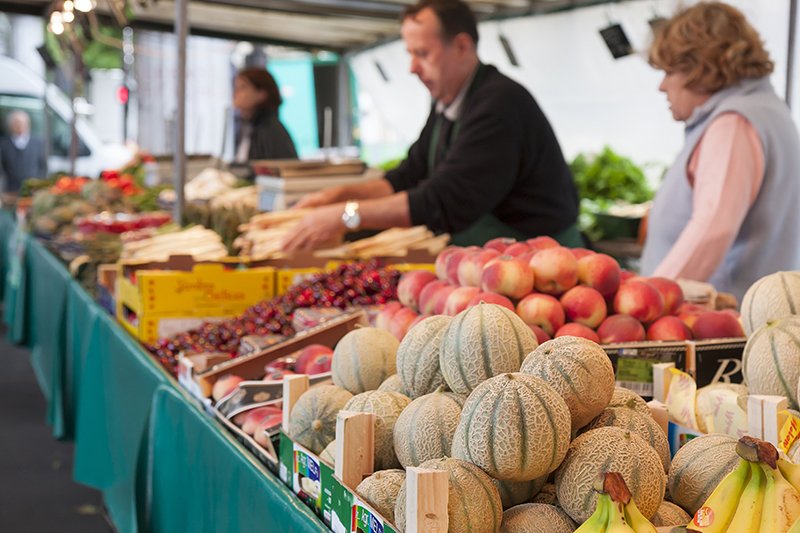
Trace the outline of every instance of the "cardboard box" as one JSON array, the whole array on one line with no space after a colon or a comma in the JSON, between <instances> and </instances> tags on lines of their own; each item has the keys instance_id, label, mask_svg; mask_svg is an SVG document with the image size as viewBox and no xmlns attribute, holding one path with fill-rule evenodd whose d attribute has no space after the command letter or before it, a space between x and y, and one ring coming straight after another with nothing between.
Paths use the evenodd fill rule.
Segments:
<instances>
[{"instance_id":1,"label":"cardboard box","mask_svg":"<svg viewBox=\"0 0 800 533\"><path fill-rule=\"evenodd\" d=\"M675 363L675 367L688 373L696 379L698 388L720 381L735 383L741 383L743 379L741 372L741 360L746 340L741 338L694 341L652 341L603 345L612 362L615 372L617 385L632 390L647 400L653 398L653 378L652 365L658 363Z\"/></svg>"},{"instance_id":2,"label":"cardboard box","mask_svg":"<svg viewBox=\"0 0 800 533\"><path fill-rule=\"evenodd\" d=\"M115 282L116 314L119 321L128 332L141 341L147 343L197 327L204 322L225 319L240 314L253 305L274 295L275 271L269 267L245 268L246 264L241 258L232 258L215 262L197 263L189 256L174 256L164 262L120 262Z\"/></svg>"}]
</instances>

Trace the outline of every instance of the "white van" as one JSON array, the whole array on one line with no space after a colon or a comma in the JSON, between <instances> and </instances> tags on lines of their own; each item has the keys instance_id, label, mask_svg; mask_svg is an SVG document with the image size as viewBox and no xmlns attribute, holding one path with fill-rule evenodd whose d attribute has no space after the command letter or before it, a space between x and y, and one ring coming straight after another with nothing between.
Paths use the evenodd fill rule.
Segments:
<instances>
[{"instance_id":1,"label":"white van","mask_svg":"<svg viewBox=\"0 0 800 533\"><path fill-rule=\"evenodd\" d=\"M71 128L72 112L69 100L58 87L47 83L24 65L12 58L0 56L0 137L7 135L7 117L13 110L24 110L30 115L32 135L44 136L44 96L46 90L46 110L49 122L50 134L50 152L48 160L48 173L69 171L69 154L71 142ZM118 168L131 160L133 154L130 149L122 145L105 143L101 141L84 118L79 116L75 126L79 143L75 169L76 174L96 178L103 169Z\"/></svg>"}]
</instances>

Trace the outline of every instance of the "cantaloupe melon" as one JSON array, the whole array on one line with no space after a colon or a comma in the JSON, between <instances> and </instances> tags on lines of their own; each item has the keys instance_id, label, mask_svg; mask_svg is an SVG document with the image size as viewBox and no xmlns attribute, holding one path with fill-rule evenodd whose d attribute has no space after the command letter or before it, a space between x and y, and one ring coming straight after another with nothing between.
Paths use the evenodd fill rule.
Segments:
<instances>
[{"instance_id":1,"label":"cantaloupe melon","mask_svg":"<svg viewBox=\"0 0 800 533\"><path fill-rule=\"evenodd\" d=\"M443 334L440 356L440 367L446 383L452 391L462 394L468 394L482 382L492 377L505 373L518 371L525 356L538 346L535 335L519 317L507 308L496 304L481 303L465 310L454 317Z\"/></svg>"},{"instance_id":2,"label":"cantaloupe melon","mask_svg":"<svg viewBox=\"0 0 800 533\"><path fill-rule=\"evenodd\" d=\"M554 506L540 503L528 503L513 507L504 512L500 533L572 533L578 527L567 514L559 508Z\"/></svg>"},{"instance_id":3,"label":"cantaloupe melon","mask_svg":"<svg viewBox=\"0 0 800 533\"><path fill-rule=\"evenodd\" d=\"M555 470L566 454L570 439L571 427L569 409L564 401L553 388L537 377L521 373L508 373L487 380L476 388L466 401L455 433L452 448L453 457L466 460L476 464L496 479L512 481L526 481L538 478Z\"/></svg>"},{"instance_id":4,"label":"cantaloupe melon","mask_svg":"<svg viewBox=\"0 0 800 533\"><path fill-rule=\"evenodd\" d=\"M668 488L671 500L692 516L698 510L723 478L739 465L739 457L736 452L737 438L723 434L710 434L694 438L680 448L672 460L668 478Z\"/></svg>"},{"instance_id":5,"label":"cantaloupe melon","mask_svg":"<svg viewBox=\"0 0 800 533\"><path fill-rule=\"evenodd\" d=\"M467 532L495 533L499 531L503 514L501 498L490 477L478 467L468 462L452 458L445 458L427 461L421 464L419 468L448 471L448 507L449 531L462 533ZM406 482L398 494L395 509L395 523L400 533L405 532L406 520Z\"/></svg>"},{"instance_id":6,"label":"cantaloupe melon","mask_svg":"<svg viewBox=\"0 0 800 533\"><path fill-rule=\"evenodd\" d=\"M394 374L388 378L379 386L377 390L381 391L392 392L396 392L407 396L405 392L404 386L402 380L398 374Z\"/></svg>"},{"instance_id":7,"label":"cantaloupe melon","mask_svg":"<svg viewBox=\"0 0 800 533\"><path fill-rule=\"evenodd\" d=\"M396 354L399 343L394 335L385 330L369 327L352 330L344 336L335 347L331 366L333 383L355 394L377 389L383 381L396 372Z\"/></svg>"},{"instance_id":8,"label":"cantaloupe melon","mask_svg":"<svg viewBox=\"0 0 800 533\"><path fill-rule=\"evenodd\" d=\"M595 510L597 499L597 492L592 487L602 472L619 472L623 477L641 513L648 518L655 514L664 496L666 478L661 461L655 450L638 435L615 427L602 427L583 433L572 442L566 457L554 476L559 503L566 513L579 524L587 520Z\"/></svg>"},{"instance_id":9,"label":"cantaloupe melon","mask_svg":"<svg viewBox=\"0 0 800 533\"><path fill-rule=\"evenodd\" d=\"M555 506L560 508L558 501L556 488L554 483L549 482L544 484L538 493L533 497L532 503L542 503Z\"/></svg>"},{"instance_id":10,"label":"cantaloupe melon","mask_svg":"<svg viewBox=\"0 0 800 533\"><path fill-rule=\"evenodd\" d=\"M499 491L504 510L525 503L532 502L533 498L538 494L547 481L548 476L546 475L530 481L514 482L516 481L504 481L493 479L493 482Z\"/></svg>"},{"instance_id":11,"label":"cantaloupe melon","mask_svg":"<svg viewBox=\"0 0 800 533\"><path fill-rule=\"evenodd\" d=\"M742 360L742 372L750 394L763 395L775 395L787 397L792 408L798 408L797 384L800 377L800 315L780 319L762 326L751 335L745 347Z\"/></svg>"},{"instance_id":12,"label":"cantaloupe melon","mask_svg":"<svg viewBox=\"0 0 800 533\"><path fill-rule=\"evenodd\" d=\"M587 339L570 336L563 336L545 342L528 355L521 366L520 372L533 375L544 380L562 396L570 409L573 431L583 427L604 410L611 399L615 388L615 374L609 357L599 345Z\"/></svg>"},{"instance_id":13,"label":"cantaloupe melon","mask_svg":"<svg viewBox=\"0 0 800 533\"><path fill-rule=\"evenodd\" d=\"M310 389L301 396L291 411L289 425L289 437L317 455L335 438L337 415L354 396L348 391L335 385L321 385Z\"/></svg>"},{"instance_id":14,"label":"cantaloupe melon","mask_svg":"<svg viewBox=\"0 0 800 533\"><path fill-rule=\"evenodd\" d=\"M408 397L398 393L381 391L368 391L352 397L342 409L349 411L372 413L375 415L375 455L374 466L375 470L383 470L401 467L394 450L393 433L395 424L401 413L411 401Z\"/></svg>"},{"instance_id":15,"label":"cantaloupe melon","mask_svg":"<svg viewBox=\"0 0 800 533\"><path fill-rule=\"evenodd\" d=\"M654 448L661 460L665 473L669 471L671 456L667 438L663 430L650 414L643 414L633 409L621 407L619 408L607 408L585 428L589 430L609 426L622 428L638 435Z\"/></svg>"},{"instance_id":16,"label":"cantaloupe melon","mask_svg":"<svg viewBox=\"0 0 800 533\"><path fill-rule=\"evenodd\" d=\"M742 301L741 310L741 318L744 329L748 336L752 335L757 329L769 322L788 316L800 314L800 272L777 272L761 278L752 285L746 292Z\"/></svg>"},{"instance_id":17,"label":"cantaloupe melon","mask_svg":"<svg viewBox=\"0 0 800 533\"><path fill-rule=\"evenodd\" d=\"M326 462L331 466L335 466L336 439L332 440L319 455L320 459Z\"/></svg>"},{"instance_id":18,"label":"cantaloupe melon","mask_svg":"<svg viewBox=\"0 0 800 533\"><path fill-rule=\"evenodd\" d=\"M632 409L647 415L651 414L650 408L642 397L633 391L623 387L615 387L614 392L610 401L608 407L624 407Z\"/></svg>"},{"instance_id":19,"label":"cantaloupe melon","mask_svg":"<svg viewBox=\"0 0 800 533\"><path fill-rule=\"evenodd\" d=\"M450 456L453 436L456 429L464 402L464 397L456 394L443 391L443 386L437 391L420 397L412 401L399 416L394 427L394 446L397 457L403 467L418 466L425 461Z\"/></svg>"},{"instance_id":20,"label":"cantaloupe melon","mask_svg":"<svg viewBox=\"0 0 800 533\"><path fill-rule=\"evenodd\" d=\"M445 382L440 369L439 357L442 338L445 330L452 320L449 316L438 315L424 319L407 333L397 350L397 371L410 398L415 399L434 391Z\"/></svg>"},{"instance_id":21,"label":"cantaloupe melon","mask_svg":"<svg viewBox=\"0 0 800 533\"><path fill-rule=\"evenodd\" d=\"M673 503L664 500L659 507L656 513L650 520L653 525L657 527L678 526L684 526L690 522L692 517L681 508Z\"/></svg>"},{"instance_id":22,"label":"cantaloupe melon","mask_svg":"<svg viewBox=\"0 0 800 533\"><path fill-rule=\"evenodd\" d=\"M398 495L406 477L405 471L401 469L386 470L378 471L363 480L356 488L356 492L362 499L376 510L382 516L393 523L395 522L394 511Z\"/></svg>"}]
</instances>

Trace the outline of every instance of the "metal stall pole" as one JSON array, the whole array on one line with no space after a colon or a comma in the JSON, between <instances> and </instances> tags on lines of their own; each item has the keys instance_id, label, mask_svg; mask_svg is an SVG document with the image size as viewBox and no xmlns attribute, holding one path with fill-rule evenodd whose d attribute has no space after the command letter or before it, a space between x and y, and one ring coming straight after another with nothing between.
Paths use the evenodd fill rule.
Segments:
<instances>
[{"instance_id":1,"label":"metal stall pole","mask_svg":"<svg viewBox=\"0 0 800 533\"><path fill-rule=\"evenodd\" d=\"M352 109L353 95L351 94L350 71L348 63L351 56L347 53L342 53L339 58L337 69L337 110L336 114L337 118L337 131L338 147L345 147L353 144L353 118L351 113Z\"/></svg>"},{"instance_id":2,"label":"metal stall pole","mask_svg":"<svg viewBox=\"0 0 800 533\"><path fill-rule=\"evenodd\" d=\"M795 50L797 18L797 0L790 0L789 13L789 19L787 61L786 91L785 98L787 104L791 109L793 106L793 97L794 73Z\"/></svg>"},{"instance_id":3,"label":"metal stall pole","mask_svg":"<svg viewBox=\"0 0 800 533\"><path fill-rule=\"evenodd\" d=\"M176 0L175 27L177 54L176 72L177 80L176 110L175 117L175 136L173 164L174 168L174 185L176 196L173 217L177 223L182 224L185 204L184 189L186 173L185 134L186 110L186 73L187 51L188 21L188 0Z\"/></svg>"}]
</instances>

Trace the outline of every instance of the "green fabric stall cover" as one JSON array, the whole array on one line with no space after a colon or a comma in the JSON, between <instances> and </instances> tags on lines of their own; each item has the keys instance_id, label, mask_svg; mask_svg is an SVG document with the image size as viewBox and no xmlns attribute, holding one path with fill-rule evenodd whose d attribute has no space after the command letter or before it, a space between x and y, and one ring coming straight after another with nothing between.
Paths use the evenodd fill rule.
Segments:
<instances>
[{"instance_id":1,"label":"green fabric stall cover","mask_svg":"<svg viewBox=\"0 0 800 533\"><path fill-rule=\"evenodd\" d=\"M139 489L140 524L144 531L155 533L190 532L194 533L239 532L322 532L327 530L319 519L272 474L251 455L220 425L212 420L181 392L163 386L156 393L150 415L147 476Z\"/></svg>"},{"instance_id":2,"label":"green fabric stall cover","mask_svg":"<svg viewBox=\"0 0 800 533\"><path fill-rule=\"evenodd\" d=\"M63 264L39 242L31 240L28 247L28 263L26 319L32 366L43 393L48 402L47 421L53 428L54 436L59 437L64 435L63 404L63 390L65 365L67 292L72 279Z\"/></svg>"},{"instance_id":3,"label":"green fabric stall cover","mask_svg":"<svg viewBox=\"0 0 800 533\"><path fill-rule=\"evenodd\" d=\"M133 533L146 530L138 528L135 507L135 484L154 391L161 385L172 384L167 375L115 321L97 308L96 325L87 332L89 338L84 341L88 347L78 380L80 387L76 415L74 477L76 481L101 490L113 521L120 533Z\"/></svg>"},{"instance_id":4,"label":"green fabric stall cover","mask_svg":"<svg viewBox=\"0 0 800 533\"><path fill-rule=\"evenodd\" d=\"M8 244L10 238L16 227L13 220L12 215L7 209L0 209L0 301L4 296L4 291L5 281L9 263Z\"/></svg>"},{"instance_id":5,"label":"green fabric stall cover","mask_svg":"<svg viewBox=\"0 0 800 533\"><path fill-rule=\"evenodd\" d=\"M11 343L22 344L26 339L26 309L27 250L31 238L20 228L15 225L6 245L7 269L4 281L4 302L3 319L8 328L8 336Z\"/></svg>"}]
</instances>

